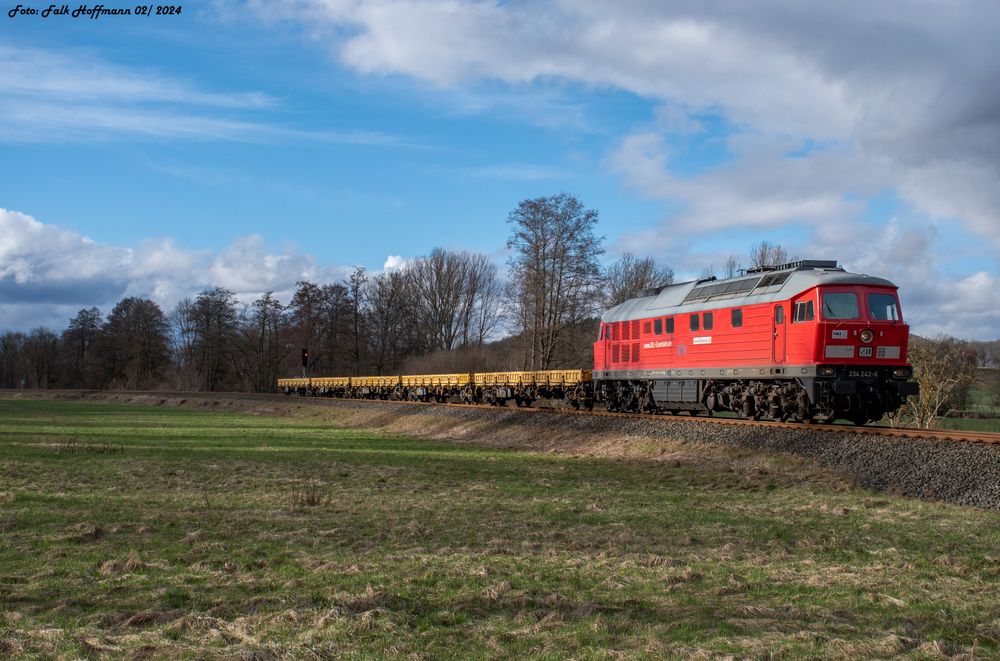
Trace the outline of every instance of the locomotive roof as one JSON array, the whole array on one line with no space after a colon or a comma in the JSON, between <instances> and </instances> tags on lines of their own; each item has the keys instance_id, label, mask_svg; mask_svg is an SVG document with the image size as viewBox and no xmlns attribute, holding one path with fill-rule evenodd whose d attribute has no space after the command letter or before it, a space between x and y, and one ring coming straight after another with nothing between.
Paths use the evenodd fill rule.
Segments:
<instances>
[{"instance_id":1,"label":"locomotive roof","mask_svg":"<svg viewBox=\"0 0 1000 661\"><path fill-rule=\"evenodd\" d=\"M691 310L708 310L785 300L818 285L865 285L897 288L893 283L883 278L847 272L834 261L802 260L774 267L748 270L746 274L722 280L711 278L670 285L624 302L606 311L600 319L604 323L647 318L651 316L678 314Z\"/></svg>"}]
</instances>

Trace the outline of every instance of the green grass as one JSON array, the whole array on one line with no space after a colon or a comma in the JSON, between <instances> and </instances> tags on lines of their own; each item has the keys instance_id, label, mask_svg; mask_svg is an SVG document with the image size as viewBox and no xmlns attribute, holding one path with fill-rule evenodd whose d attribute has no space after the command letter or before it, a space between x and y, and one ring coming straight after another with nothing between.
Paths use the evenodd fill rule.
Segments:
<instances>
[{"instance_id":1,"label":"green grass","mask_svg":"<svg viewBox=\"0 0 1000 661\"><path fill-rule=\"evenodd\" d=\"M670 656L708 655L862 657L904 654L926 658L963 652L986 656L1000 654L1000 605L995 592L1000 573L1000 515L842 488L836 480L807 480L786 458L767 459L740 470L694 461L630 461L511 451L398 437L371 430L336 429L313 417L274 417L76 402L0 400L0 656L275 656L332 658L412 655L428 658Z\"/></svg>"},{"instance_id":2,"label":"green grass","mask_svg":"<svg viewBox=\"0 0 1000 661\"><path fill-rule=\"evenodd\" d=\"M980 368L975 382L969 392L968 410L979 414L1000 416L1000 369L992 368Z\"/></svg>"},{"instance_id":3,"label":"green grass","mask_svg":"<svg viewBox=\"0 0 1000 661\"><path fill-rule=\"evenodd\" d=\"M936 420L936 428L969 431L992 432L1000 432L1000 418L940 418Z\"/></svg>"}]
</instances>

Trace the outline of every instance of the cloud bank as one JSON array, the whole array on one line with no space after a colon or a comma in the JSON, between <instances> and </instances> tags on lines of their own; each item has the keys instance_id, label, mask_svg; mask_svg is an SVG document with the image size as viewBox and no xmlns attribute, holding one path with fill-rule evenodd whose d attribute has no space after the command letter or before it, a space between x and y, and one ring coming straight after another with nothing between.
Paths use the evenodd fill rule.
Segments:
<instances>
[{"instance_id":1,"label":"cloud bank","mask_svg":"<svg viewBox=\"0 0 1000 661\"><path fill-rule=\"evenodd\" d=\"M315 258L290 248L280 252L269 249L260 235L241 237L219 252L185 250L166 238L148 239L133 247L99 244L75 232L41 222L26 214L0 208L0 329L24 329L41 324L60 329L79 309L95 306L106 309L125 296L149 297L168 310L182 298L195 295L207 287L218 286L233 290L241 300L248 301L267 291L274 291L286 304L298 280L339 281L347 278L348 268L318 264Z\"/></svg>"}]
</instances>

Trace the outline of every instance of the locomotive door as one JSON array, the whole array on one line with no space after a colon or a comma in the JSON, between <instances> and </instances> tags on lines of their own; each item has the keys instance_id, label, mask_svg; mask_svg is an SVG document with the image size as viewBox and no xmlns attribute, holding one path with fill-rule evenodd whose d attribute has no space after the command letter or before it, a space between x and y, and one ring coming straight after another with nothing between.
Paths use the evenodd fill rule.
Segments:
<instances>
[{"instance_id":1,"label":"locomotive door","mask_svg":"<svg viewBox=\"0 0 1000 661\"><path fill-rule=\"evenodd\" d=\"M772 358L774 363L783 363L786 359L786 333L784 311L782 304L775 307L773 318L773 337Z\"/></svg>"},{"instance_id":2,"label":"locomotive door","mask_svg":"<svg viewBox=\"0 0 1000 661\"><path fill-rule=\"evenodd\" d=\"M603 351L602 352L602 367L605 371L611 369L610 361L611 349L611 331L614 324L602 324L601 328L602 328L601 338Z\"/></svg>"}]
</instances>

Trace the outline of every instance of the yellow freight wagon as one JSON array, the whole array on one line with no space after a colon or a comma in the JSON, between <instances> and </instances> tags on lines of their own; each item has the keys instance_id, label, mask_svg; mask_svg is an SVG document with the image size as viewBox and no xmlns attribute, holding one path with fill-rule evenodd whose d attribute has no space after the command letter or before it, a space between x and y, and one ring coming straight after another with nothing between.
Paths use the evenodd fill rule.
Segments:
<instances>
[{"instance_id":1,"label":"yellow freight wagon","mask_svg":"<svg viewBox=\"0 0 1000 661\"><path fill-rule=\"evenodd\" d=\"M472 381L472 375L468 373L458 373L456 374L418 375L401 376L401 384L405 387L463 387Z\"/></svg>"}]
</instances>

